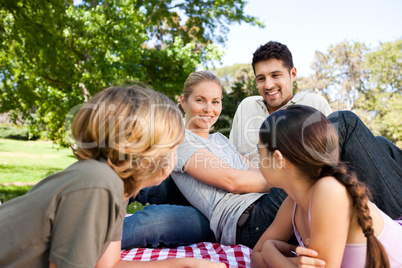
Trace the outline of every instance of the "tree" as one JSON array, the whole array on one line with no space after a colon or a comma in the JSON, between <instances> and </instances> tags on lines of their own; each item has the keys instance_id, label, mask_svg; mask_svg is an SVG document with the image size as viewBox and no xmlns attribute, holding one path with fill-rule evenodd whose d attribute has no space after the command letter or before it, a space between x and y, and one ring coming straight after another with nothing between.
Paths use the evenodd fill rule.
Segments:
<instances>
[{"instance_id":1,"label":"tree","mask_svg":"<svg viewBox=\"0 0 402 268\"><path fill-rule=\"evenodd\" d=\"M179 93L186 78L199 65L213 59L219 59L220 53L214 43L225 43L228 24L245 22L250 24L263 26L256 18L244 14L243 10L245 2L241 0L215 1L207 0L182 1L162 0L86 0L79 6L73 5L73 0L32 0L28 1L20 0L9 1L0 0L0 80L1 100L0 113L13 111L15 119L19 114L25 119L31 120L33 129L45 125L51 139L61 143L65 142L65 130L64 121L69 111L103 88L111 85L137 81L144 82L173 98Z\"/></svg>"},{"instance_id":2,"label":"tree","mask_svg":"<svg viewBox=\"0 0 402 268\"><path fill-rule=\"evenodd\" d=\"M213 71L215 74L220 80L224 89L229 89L229 92L233 84L236 80L236 76L240 70L244 68L249 68L247 67L252 65L250 64L232 64L234 65L222 67Z\"/></svg>"},{"instance_id":3,"label":"tree","mask_svg":"<svg viewBox=\"0 0 402 268\"><path fill-rule=\"evenodd\" d=\"M402 120L401 112L402 90L402 38L394 42L382 43L379 48L369 49L365 44L359 43L344 42L330 47L326 53L316 51L315 60L312 66L314 73L310 76L299 80L299 88L324 94L332 105L333 110L347 109L355 111L376 135L382 135L402 147L402 131L400 127Z\"/></svg>"},{"instance_id":4,"label":"tree","mask_svg":"<svg viewBox=\"0 0 402 268\"><path fill-rule=\"evenodd\" d=\"M365 44L357 42L342 42L338 44L330 46L326 54L316 50L315 59L311 67L314 73L307 78L301 79L301 86L313 92L321 92L328 98L330 102L337 104L337 109L345 109L350 110L354 108L355 102L361 92L366 91L365 83L366 79L366 75L362 65L364 57L368 50Z\"/></svg>"},{"instance_id":5,"label":"tree","mask_svg":"<svg viewBox=\"0 0 402 268\"><path fill-rule=\"evenodd\" d=\"M217 75L221 81L225 78L227 78L227 84L230 85L230 90L223 90L223 108L222 113L219 119L213 127L212 131L218 131L227 136L229 136L230 130L232 125L232 121L238 106L243 99L249 96L255 95L259 95L255 80L255 76L251 64L236 64L230 67L226 67L216 70ZM224 78L221 78L223 74ZM230 78L233 76L233 79Z\"/></svg>"},{"instance_id":6,"label":"tree","mask_svg":"<svg viewBox=\"0 0 402 268\"><path fill-rule=\"evenodd\" d=\"M369 82L371 90L366 92L359 97L358 102L357 112L366 119L365 121L373 131L375 135L384 136L402 148L402 131L401 127L402 117L401 113L402 109L402 39L399 39L394 42L389 42L380 44L379 48L367 54L364 62L364 66L369 75Z\"/></svg>"}]
</instances>

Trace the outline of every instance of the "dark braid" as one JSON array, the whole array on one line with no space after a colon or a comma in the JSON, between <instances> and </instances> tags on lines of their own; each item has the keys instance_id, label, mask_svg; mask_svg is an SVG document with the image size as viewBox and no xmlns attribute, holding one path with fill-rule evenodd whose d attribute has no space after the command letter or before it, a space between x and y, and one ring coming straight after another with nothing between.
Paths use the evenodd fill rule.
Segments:
<instances>
[{"instance_id":1,"label":"dark braid","mask_svg":"<svg viewBox=\"0 0 402 268\"><path fill-rule=\"evenodd\" d=\"M373 268L390 267L388 257L384 248L382 245L374 235L373 223L368 205L369 198L371 195L369 191L364 184L358 180L356 174L350 170L346 165L341 163L337 166L326 166L321 169L320 177L333 176L346 187L353 200L353 206L357 213L358 224L360 225L367 240L366 268Z\"/></svg>"},{"instance_id":2,"label":"dark braid","mask_svg":"<svg viewBox=\"0 0 402 268\"><path fill-rule=\"evenodd\" d=\"M274 152L277 148L284 156L288 160L305 174L313 181L317 181L322 178L327 176L331 176L335 178L345 186L352 199L358 222L362 229L367 239L367 246L366 267L372 268L389 267L388 257L382 245L374 235L373 224L368 205L370 194L366 187L348 167L339 161L339 145L337 133L328 119L321 113L313 108L301 105L292 105L283 110L279 110L269 116L263 123L260 130L260 142L265 145L266 149L270 152Z\"/></svg>"}]
</instances>

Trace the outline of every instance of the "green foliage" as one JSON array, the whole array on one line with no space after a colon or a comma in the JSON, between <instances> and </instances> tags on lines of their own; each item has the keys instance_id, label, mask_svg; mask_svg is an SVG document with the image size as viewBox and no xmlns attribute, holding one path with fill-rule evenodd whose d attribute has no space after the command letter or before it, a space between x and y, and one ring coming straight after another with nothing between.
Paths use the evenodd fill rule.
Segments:
<instances>
[{"instance_id":1,"label":"green foliage","mask_svg":"<svg viewBox=\"0 0 402 268\"><path fill-rule=\"evenodd\" d=\"M364 67L369 71L370 77L370 82L374 84L375 87L387 92L402 92L402 39L399 39L393 42L382 43L378 49L367 54L364 64Z\"/></svg>"},{"instance_id":2,"label":"green foliage","mask_svg":"<svg viewBox=\"0 0 402 268\"><path fill-rule=\"evenodd\" d=\"M230 66L227 66L214 70L215 75L219 78L222 84L224 89L230 89L235 81L236 80L236 76L240 69L247 68L251 65L249 64L234 64Z\"/></svg>"},{"instance_id":3,"label":"green foliage","mask_svg":"<svg viewBox=\"0 0 402 268\"><path fill-rule=\"evenodd\" d=\"M338 106L337 108L351 110L354 106L356 100L361 92L365 91L365 85L366 75L362 65L364 57L367 52L367 48L364 43L342 42L338 44L330 46L326 53L316 51L315 55L315 59L311 67L314 71L314 74L307 78L301 79L303 87L307 88L311 91L316 92L322 92L329 100L329 102L336 102Z\"/></svg>"},{"instance_id":4,"label":"green foliage","mask_svg":"<svg viewBox=\"0 0 402 268\"><path fill-rule=\"evenodd\" d=\"M371 90L360 96L358 105L359 113L366 116L366 122L371 129L373 129L374 134L384 136L402 148L402 129L401 127L402 117L401 113L402 109L402 38L394 42L382 43L379 48L367 54L364 65L369 74L369 81ZM376 111L369 113L367 111Z\"/></svg>"},{"instance_id":5,"label":"green foliage","mask_svg":"<svg viewBox=\"0 0 402 268\"><path fill-rule=\"evenodd\" d=\"M344 42L330 47L326 53L317 51L315 60L312 66L315 73L309 77L300 79L299 85L302 89L324 94L332 105L334 110L346 109L355 111L375 134L384 136L401 147L402 143L402 130L400 126L402 121L401 109L402 91L402 38L395 41L381 44L379 48L370 49L363 43Z\"/></svg>"},{"instance_id":6,"label":"green foliage","mask_svg":"<svg viewBox=\"0 0 402 268\"><path fill-rule=\"evenodd\" d=\"M220 58L221 54L213 43L225 41L229 24L245 22L254 25L263 26L256 18L243 14L244 0L215 1L209 0L185 2L176 1L134 0L85 0L80 6L74 6L72 0L57 0L43 1L39 0L25 1L19 0L9 1L1 0L0 5L0 102L0 114L12 110L14 121L19 115L31 121L34 129L39 126L45 126L51 140L66 144L65 130L65 119L70 110L83 102L100 90L111 85L119 84L129 81L142 81L173 98L179 93L186 78L198 66Z\"/></svg>"},{"instance_id":7,"label":"green foliage","mask_svg":"<svg viewBox=\"0 0 402 268\"><path fill-rule=\"evenodd\" d=\"M257 89L253 70L250 64L239 64L233 66L230 68L221 69L216 71L217 76L222 80L222 77L219 75L225 75L223 79L227 79L227 78L233 75L234 79L230 80L228 79L227 82L231 86L229 91L223 90L223 109L219 119L213 127L212 130L213 132L217 131L220 132L228 137L231 129L232 121L238 106L243 99L249 96L255 95L259 95L258 89Z\"/></svg>"},{"instance_id":8,"label":"green foliage","mask_svg":"<svg viewBox=\"0 0 402 268\"><path fill-rule=\"evenodd\" d=\"M33 135L28 128L20 126L21 127L16 126L12 126L7 124L2 124L4 125L0 125L0 138L6 139L27 140L36 140L41 136L37 135Z\"/></svg>"}]
</instances>

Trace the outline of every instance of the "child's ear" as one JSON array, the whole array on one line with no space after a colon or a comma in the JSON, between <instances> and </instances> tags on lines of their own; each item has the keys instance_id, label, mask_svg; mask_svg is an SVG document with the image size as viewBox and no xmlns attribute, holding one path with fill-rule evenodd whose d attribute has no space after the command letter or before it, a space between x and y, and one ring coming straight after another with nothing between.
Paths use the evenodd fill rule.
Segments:
<instances>
[{"instance_id":1,"label":"child's ear","mask_svg":"<svg viewBox=\"0 0 402 268\"><path fill-rule=\"evenodd\" d=\"M183 109L187 108L186 107L186 103L184 99L184 95L182 93L180 96L180 104Z\"/></svg>"},{"instance_id":2,"label":"child's ear","mask_svg":"<svg viewBox=\"0 0 402 268\"><path fill-rule=\"evenodd\" d=\"M284 158L282 154L279 150L275 150L274 152L274 156L279 160L285 159Z\"/></svg>"},{"instance_id":3,"label":"child's ear","mask_svg":"<svg viewBox=\"0 0 402 268\"><path fill-rule=\"evenodd\" d=\"M278 169L283 169L285 166L285 159L281 152L279 150L275 150L274 152L274 156L276 159Z\"/></svg>"}]
</instances>

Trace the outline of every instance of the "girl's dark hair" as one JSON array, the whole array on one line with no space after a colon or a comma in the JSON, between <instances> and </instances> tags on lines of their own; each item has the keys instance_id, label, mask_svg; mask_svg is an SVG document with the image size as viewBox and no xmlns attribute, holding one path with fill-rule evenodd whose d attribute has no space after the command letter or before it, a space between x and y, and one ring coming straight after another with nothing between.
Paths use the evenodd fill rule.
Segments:
<instances>
[{"instance_id":1,"label":"girl's dark hair","mask_svg":"<svg viewBox=\"0 0 402 268\"><path fill-rule=\"evenodd\" d=\"M263 123L260 129L260 141L266 148L271 153L278 149L284 156L284 157L313 180L317 181L321 178L327 176L333 176L346 187L353 200L353 205L357 213L358 221L367 239L367 248L366 267L374 268L385 267L389 267L389 261L385 250L381 244L374 235L373 225L368 205L370 193L363 183L358 180L356 175L348 168L346 164L340 162L339 157L339 148L338 137L334 127L328 119L319 111L311 107L300 105L292 105L283 110L279 110L269 116Z\"/></svg>"}]
</instances>

